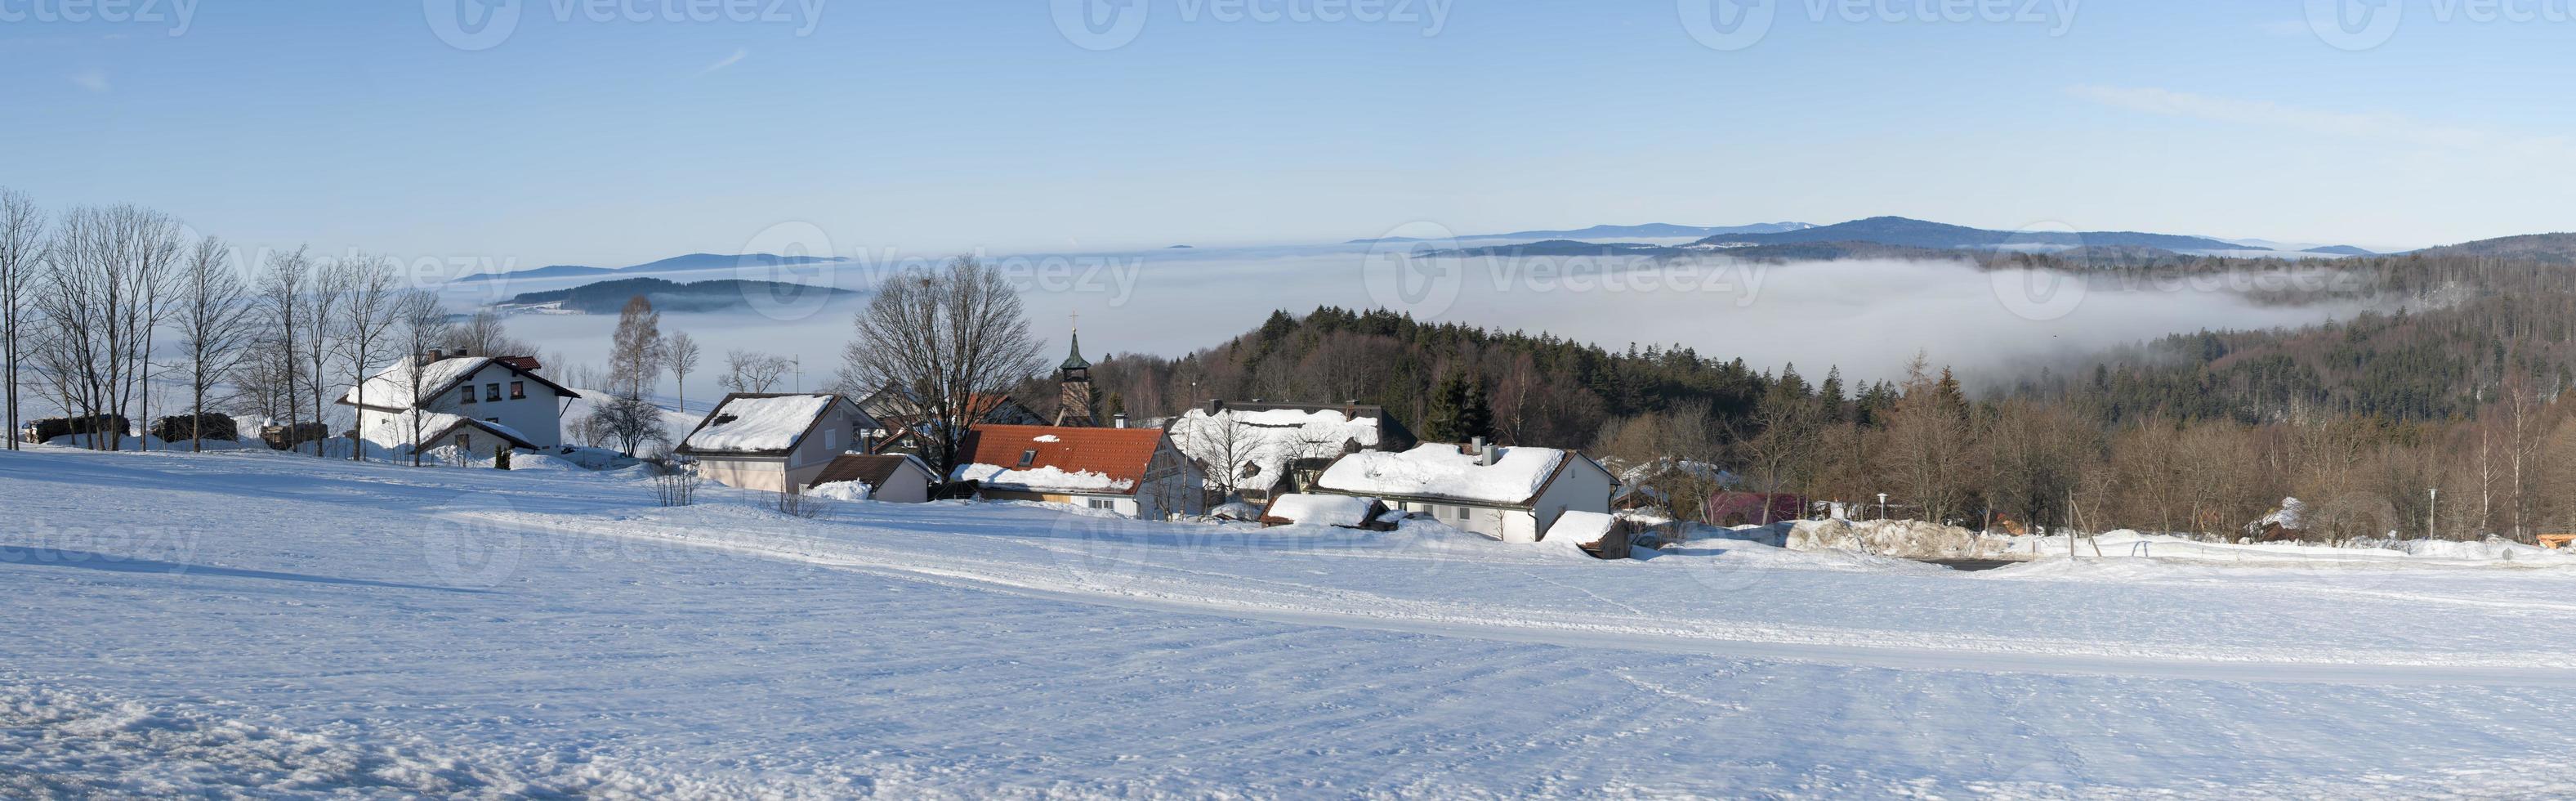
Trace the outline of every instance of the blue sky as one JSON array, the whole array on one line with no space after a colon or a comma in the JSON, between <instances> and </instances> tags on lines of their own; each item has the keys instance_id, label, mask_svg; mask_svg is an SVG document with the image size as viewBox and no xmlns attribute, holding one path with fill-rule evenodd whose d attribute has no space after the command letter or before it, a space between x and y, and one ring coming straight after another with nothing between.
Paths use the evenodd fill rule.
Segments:
<instances>
[{"instance_id":1,"label":"blue sky","mask_svg":"<svg viewBox=\"0 0 2576 801\"><path fill-rule=\"evenodd\" d=\"M0 0L1 182L56 204L134 201L245 243L548 263L622 264L692 251L736 252L782 222L816 225L836 248L935 253L1339 241L1427 220L1463 233L1610 223L1820 222L1891 213L1996 228L2051 224L2401 247L2568 228L2576 67L2567 4L2528 0L2535 22L2440 19L2412 5L2387 41L2355 51L2332 46L2312 29L2305 0L2089 2L2036 21L1890 21L1926 0L1872 0L1854 15L1789 0L1749 48L1710 48L1681 24L1693 0L1596 3L1442 1L1389 0L1398 19L1264 22L1210 3L1146 0L1143 29L1111 50L1080 47L1044 2L755 1L747 19L674 20L705 0L453 0L513 6L519 19L488 49L452 47L428 22L453 2L154 2L150 20L61 20L67 0ZM1303 12L1333 0L1251 0L1251 9ZM596 2L643 20L594 19Z\"/></svg>"}]
</instances>

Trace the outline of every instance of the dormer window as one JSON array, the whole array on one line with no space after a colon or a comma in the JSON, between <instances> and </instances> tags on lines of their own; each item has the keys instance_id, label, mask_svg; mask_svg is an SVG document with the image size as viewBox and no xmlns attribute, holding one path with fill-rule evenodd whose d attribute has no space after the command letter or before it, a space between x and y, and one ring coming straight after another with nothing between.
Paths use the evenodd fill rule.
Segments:
<instances>
[{"instance_id":1,"label":"dormer window","mask_svg":"<svg viewBox=\"0 0 2576 801\"><path fill-rule=\"evenodd\" d=\"M1037 451L1033 449L1024 451L1018 463L1018 468L1025 469L1032 466L1037 455Z\"/></svg>"}]
</instances>

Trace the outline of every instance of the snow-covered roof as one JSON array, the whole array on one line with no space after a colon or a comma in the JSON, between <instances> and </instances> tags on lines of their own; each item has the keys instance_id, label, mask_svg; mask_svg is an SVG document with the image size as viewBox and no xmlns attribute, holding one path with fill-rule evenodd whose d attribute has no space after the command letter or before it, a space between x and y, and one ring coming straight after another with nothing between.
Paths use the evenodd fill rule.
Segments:
<instances>
[{"instance_id":1,"label":"snow-covered roof","mask_svg":"<svg viewBox=\"0 0 2576 801\"><path fill-rule=\"evenodd\" d=\"M1006 468L996 465L976 463L959 466L952 475L952 480L976 481L987 487L999 489L1038 492L1058 491L1077 493L1127 493L1134 488L1135 481L1115 478L1103 473L1089 471L1069 472L1053 466L1034 467L1024 470Z\"/></svg>"},{"instance_id":2,"label":"snow-covered roof","mask_svg":"<svg viewBox=\"0 0 2576 801\"><path fill-rule=\"evenodd\" d=\"M1263 518L1282 520L1297 524L1360 528L1372 521L1372 509L1380 502L1373 498L1348 496L1303 494L1287 494L1276 497L1264 514Z\"/></svg>"},{"instance_id":3,"label":"snow-covered roof","mask_svg":"<svg viewBox=\"0 0 2576 801\"><path fill-rule=\"evenodd\" d=\"M697 454L739 454L781 452L794 448L805 433L810 431L839 397L832 394L737 395L727 397L682 444L689 452Z\"/></svg>"},{"instance_id":4,"label":"snow-covered roof","mask_svg":"<svg viewBox=\"0 0 2576 801\"><path fill-rule=\"evenodd\" d=\"M1103 494L1131 494L1148 472L1165 436L1161 430L997 425L980 425L972 428L961 448L963 463L948 478L953 481L977 481L988 487L1013 491Z\"/></svg>"},{"instance_id":5,"label":"snow-covered roof","mask_svg":"<svg viewBox=\"0 0 2576 801\"><path fill-rule=\"evenodd\" d=\"M365 405L382 408L399 409L419 406L417 399L411 397L413 371L420 372L420 387L423 392L435 396L494 361L487 357L444 358L421 366L416 359L407 358L365 379ZM360 402L358 387L354 386L346 391L342 402L354 406Z\"/></svg>"},{"instance_id":6,"label":"snow-covered roof","mask_svg":"<svg viewBox=\"0 0 2576 801\"><path fill-rule=\"evenodd\" d=\"M1342 457L1323 473L1316 486L1340 493L1446 499L1488 504L1523 505L1533 501L1567 458L1581 458L1559 449L1524 447L1499 448L1497 463L1483 466L1476 455L1465 453L1455 444L1430 443L1401 453L1363 452Z\"/></svg>"},{"instance_id":7,"label":"snow-covered roof","mask_svg":"<svg viewBox=\"0 0 2576 801\"><path fill-rule=\"evenodd\" d=\"M419 388L428 397L436 397L487 366L498 364L564 396L576 398L580 395L531 372L534 359L527 357L474 357L461 356L444 358L421 365L416 358L404 358L368 377L363 384L365 389L364 406L384 409L402 409L420 406L418 399L412 397L412 377L415 370L420 373ZM340 403L357 406L360 402L358 386L346 389Z\"/></svg>"},{"instance_id":8,"label":"snow-covered roof","mask_svg":"<svg viewBox=\"0 0 2576 801\"><path fill-rule=\"evenodd\" d=\"M1379 446L1380 426L1377 417L1351 416L1340 410L1275 409L1256 410L1225 408L1212 414L1204 408L1195 408L1171 422L1169 432L1178 448L1194 460L1232 476L1242 476L1242 467L1248 463L1258 468L1249 478L1264 486L1282 477L1291 461L1302 458L1327 458L1340 454L1346 443L1355 442L1364 449Z\"/></svg>"},{"instance_id":9,"label":"snow-covered roof","mask_svg":"<svg viewBox=\"0 0 2576 801\"><path fill-rule=\"evenodd\" d=\"M1577 544L1598 542L1609 535L1618 523L1617 518L1609 514L1585 511L1565 511L1552 523L1541 540L1551 542L1572 542Z\"/></svg>"}]
</instances>

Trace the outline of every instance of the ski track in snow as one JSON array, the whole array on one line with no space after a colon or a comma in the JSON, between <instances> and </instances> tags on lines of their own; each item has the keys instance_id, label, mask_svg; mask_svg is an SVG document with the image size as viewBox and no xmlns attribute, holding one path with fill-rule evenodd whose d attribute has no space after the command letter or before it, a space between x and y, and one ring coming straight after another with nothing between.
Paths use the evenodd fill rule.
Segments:
<instances>
[{"instance_id":1,"label":"ski track in snow","mask_svg":"<svg viewBox=\"0 0 2576 801\"><path fill-rule=\"evenodd\" d=\"M2228 569L2136 559L1963 574L1884 560L1716 542L1617 564L1417 530L1390 535L1138 524L1025 506L842 504L820 522L784 518L724 489L696 508L654 509L643 486L617 477L352 465L270 454L88 454L46 449L0 456L0 500L17 526L0 538L0 796L1199 797L1777 796L1782 797L2546 797L2576 794L2565 743L2576 741L2576 624L2566 613L2576 570L2550 567L2350 569L2317 560Z\"/></svg>"}]
</instances>

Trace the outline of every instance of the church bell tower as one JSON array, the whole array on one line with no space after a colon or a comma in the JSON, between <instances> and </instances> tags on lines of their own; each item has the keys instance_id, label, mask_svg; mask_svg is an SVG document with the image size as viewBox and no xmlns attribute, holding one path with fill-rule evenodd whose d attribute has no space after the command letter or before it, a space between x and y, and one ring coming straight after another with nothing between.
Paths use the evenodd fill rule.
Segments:
<instances>
[{"instance_id":1,"label":"church bell tower","mask_svg":"<svg viewBox=\"0 0 2576 801\"><path fill-rule=\"evenodd\" d=\"M1095 394L1087 372L1091 365L1080 353L1078 326L1072 334L1070 355L1059 365L1060 403L1055 425L1061 427L1098 427L1091 408Z\"/></svg>"}]
</instances>

